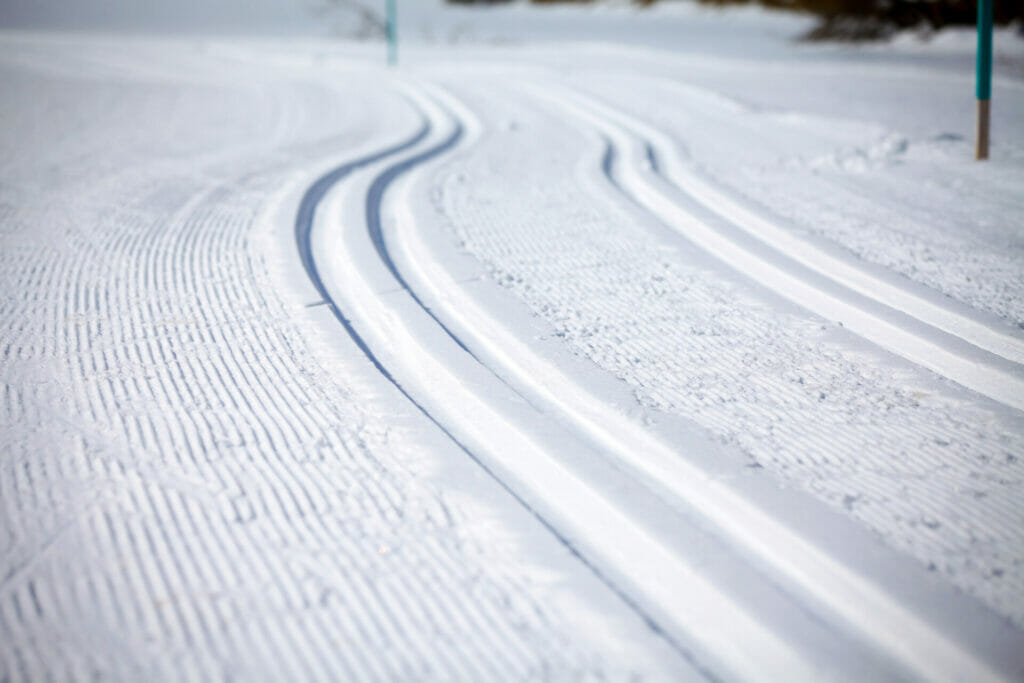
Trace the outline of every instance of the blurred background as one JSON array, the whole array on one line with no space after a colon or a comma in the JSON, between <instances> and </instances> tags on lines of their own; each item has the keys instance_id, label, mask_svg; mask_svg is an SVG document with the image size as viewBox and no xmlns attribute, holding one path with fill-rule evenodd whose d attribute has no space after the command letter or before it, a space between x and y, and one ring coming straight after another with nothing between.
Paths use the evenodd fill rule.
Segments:
<instances>
[{"instance_id":1,"label":"blurred background","mask_svg":"<svg viewBox=\"0 0 1024 683\"><path fill-rule=\"evenodd\" d=\"M641 16L653 7L684 6L698 4L719 6L762 5L774 11L802 15L808 19L798 39L855 41L884 39L901 30L909 30L923 38L942 27L974 24L976 0L397 0L405 40L436 42L519 40L542 38L534 21L528 29L515 21L516 10L528 5L549 7L547 18L555 24L572 21L578 38L607 39L606 32L628 40L628 23L633 15ZM104 30L145 32L337 36L352 39L376 39L384 36L384 0L177 0L173 2L135 0L0 0L0 26L6 29ZM997 25L1014 25L1019 35L1024 28L1024 0L995 0L995 18ZM621 7L621 36L603 22L588 22L588 8L599 5ZM497 8L510 15L508 25L483 29L475 24L481 10Z\"/></svg>"}]
</instances>

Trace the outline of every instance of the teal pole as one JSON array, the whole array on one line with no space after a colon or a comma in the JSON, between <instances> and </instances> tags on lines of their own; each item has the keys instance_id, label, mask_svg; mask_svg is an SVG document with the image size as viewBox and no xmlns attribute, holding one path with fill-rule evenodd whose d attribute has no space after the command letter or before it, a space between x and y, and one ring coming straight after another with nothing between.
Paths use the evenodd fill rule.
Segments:
<instances>
[{"instance_id":1,"label":"teal pole","mask_svg":"<svg viewBox=\"0 0 1024 683\"><path fill-rule=\"evenodd\" d=\"M388 64L392 66L397 65L397 21L396 0L386 0L386 11L387 15L386 22L386 27L388 55Z\"/></svg>"},{"instance_id":2,"label":"teal pole","mask_svg":"<svg viewBox=\"0 0 1024 683\"><path fill-rule=\"evenodd\" d=\"M988 159L989 147L989 134L993 41L993 0L978 0L977 32L976 83L976 95L978 103L977 116L976 160Z\"/></svg>"}]
</instances>

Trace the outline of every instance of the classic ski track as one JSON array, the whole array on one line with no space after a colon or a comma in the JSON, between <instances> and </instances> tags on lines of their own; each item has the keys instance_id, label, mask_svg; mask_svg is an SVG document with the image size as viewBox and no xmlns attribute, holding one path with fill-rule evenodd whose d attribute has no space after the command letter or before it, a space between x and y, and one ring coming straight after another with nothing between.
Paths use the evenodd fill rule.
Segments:
<instances>
[{"instance_id":1,"label":"classic ski track","mask_svg":"<svg viewBox=\"0 0 1024 683\"><path fill-rule=\"evenodd\" d=\"M310 258L308 274L326 298L339 321L377 369L433 423L527 508L608 585L689 660L693 656L674 640L673 633L682 630L717 662L718 666L745 680L765 675L817 681L824 674L667 548L544 451L524 432L476 393L422 342L406 322L408 312L389 302L413 294L402 287L375 290L373 281L360 273L371 247L380 259L375 265L393 277L393 265L379 236L380 226L367 222L379 216L379 203L386 188L396 177L455 146L463 137L462 126L454 120L451 135L434 135L434 123L427 116L427 137L371 157L382 164L364 159L345 166L321 178L305 196L296 225L297 234ZM632 589L654 604L667 606L664 611L687 619L667 632L630 596L607 578L605 568L631 578ZM371 242L354 255L328 216L337 217L340 210L345 228L353 227ZM415 309L438 327L451 346L456 336L418 302ZM318 264L317 253L341 257L334 268ZM705 624L726 619L729 628L693 629L692 624ZM411 91L409 95L423 110L431 107L423 96ZM341 186L338 182L365 170L361 177ZM540 499L541 506L534 506L522 494ZM455 347L478 363L458 342ZM336 248L322 250L326 241ZM760 657L748 657L755 650Z\"/></svg>"},{"instance_id":2,"label":"classic ski track","mask_svg":"<svg viewBox=\"0 0 1024 683\"><path fill-rule=\"evenodd\" d=\"M545 82L543 88L529 82L522 87L538 98L550 102L576 118L590 123L609 138L612 150L605 169L610 181L630 198L680 234L731 267L799 305L827 319L835 319L860 336L983 395L1018 410L1024 410L1024 368L1013 360L1017 341L983 325L947 311L947 320L958 320L960 336L933 325L940 307L918 305L930 303L868 275L792 236L746 209L684 168L675 155L671 141L647 125L590 96L558 84L559 96L552 95L552 84ZM844 275L833 278L827 269L810 268L801 259L811 259L819 252ZM977 345L979 330L986 330L984 344L1000 348L1006 355L995 353ZM713 227L687 207L688 202L719 225ZM895 308L883 298L892 294L907 310ZM660 168L666 159L674 170L668 176ZM848 284L847 279L858 280L859 291ZM789 247L800 253L799 259L788 253Z\"/></svg>"},{"instance_id":3,"label":"classic ski track","mask_svg":"<svg viewBox=\"0 0 1024 683\"><path fill-rule=\"evenodd\" d=\"M673 140L639 117L619 112L637 125L649 139L656 140L659 148L671 152L666 155L665 176L678 186L731 220L749 234L813 270L883 304L902 311L929 325L959 337L976 346L1018 364L1024 364L1024 337L1014 334L993 314L979 311L958 300L946 297L929 285L909 280L903 283L904 276L886 269L884 274L870 270L871 265L837 248L836 243L821 244L754 212L733 194L706 178L680 155ZM692 101L697 93L735 108L743 108L743 104L711 89L678 81L665 75L630 76L661 85ZM606 107L611 107L603 96L587 93ZM935 295L929 298L924 292Z\"/></svg>"},{"instance_id":4,"label":"classic ski track","mask_svg":"<svg viewBox=\"0 0 1024 683\"><path fill-rule=\"evenodd\" d=\"M978 680L1002 677L893 600L885 591L832 558L704 470L686 461L680 454L625 415L587 391L559 367L538 354L477 303L437 260L414 226L418 223L408 201L397 201L397 218L396 247L405 253L400 262L416 275L409 278L430 291L428 301L443 310L443 320L456 322L456 328L470 340L469 348L480 348L516 381L512 383L571 421L575 428L614 453L621 462L647 479L671 490L735 543L757 555L792 584L804 589L829 610L861 631L865 638L934 680L967 678ZM469 130L481 128L472 113L449 93L443 93L449 115L454 111ZM885 635L895 631L904 635L904 642L895 644ZM614 153L609 140L606 155ZM935 655L937 651L949 655L949 659Z\"/></svg>"},{"instance_id":5,"label":"classic ski track","mask_svg":"<svg viewBox=\"0 0 1024 683\"><path fill-rule=\"evenodd\" d=\"M787 583L802 588L828 612L853 627L878 648L931 679L1001 680L1001 676L873 585L680 456L641 427L596 398L506 330L474 302L430 254L430 249L418 239L415 216L401 191L396 210L396 253L393 258L380 226L380 206L389 184L400 177L406 193L411 186L411 170L464 143L464 129L472 139L480 130L472 115L446 93L436 92L431 99L410 90L430 129L388 154L406 156L376 173L366 193L348 192L347 197L366 197L361 218L380 263L399 286L380 291L369 278L357 276L360 259L349 253L342 286L317 268L311 230L323 222L310 215L307 270L339 319L378 369L464 450L563 539L579 539L584 562L595 556L597 573L610 562L618 572L633 576L632 589L650 592L643 599L679 601L679 592L658 590L685 575L690 591L701 578L636 525L541 449L521 429L477 395L421 341L403 318L403 308L385 301L403 292L463 352L479 348L500 365L490 373L510 379L521 392L555 408L576 430L609 449L646 480L660 482L738 545L760 558ZM690 616L707 609L736 616L732 634L758 631L758 623L712 586L705 583L710 599L676 612ZM742 677L761 676L774 665L776 670L816 677L780 643L773 648L771 666L762 660L736 672ZM309 208L340 203L332 185L351 172L373 163L365 160L316 184L322 189ZM720 661L736 661L731 643L712 640L676 624ZM622 554L621 548L608 549L606 539L631 537L645 549ZM452 136L427 146L424 139L437 137L438 118L451 118ZM519 492L525 490L527 497L539 495L543 504L532 507ZM429 305L410 289L409 281L422 288ZM651 577L651 556L664 565ZM904 635L897 643L886 637L895 631ZM637 557L645 557L644 567L636 567Z\"/></svg>"}]
</instances>

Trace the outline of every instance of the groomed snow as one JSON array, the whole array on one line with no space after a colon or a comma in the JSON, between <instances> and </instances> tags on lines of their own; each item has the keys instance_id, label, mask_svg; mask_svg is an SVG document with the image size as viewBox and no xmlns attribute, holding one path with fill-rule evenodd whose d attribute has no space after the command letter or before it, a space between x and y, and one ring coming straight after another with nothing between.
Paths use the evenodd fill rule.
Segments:
<instances>
[{"instance_id":1,"label":"groomed snow","mask_svg":"<svg viewBox=\"0 0 1024 683\"><path fill-rule=\"evenodd\" d=\"M378 45L291 39L150 38L4 32L0 37L0 369L0 679L530 680L843 679L1014 680L1024 676L1024 102L1024 42L1004 31L998 37L991 162L972 162L972 44L964 31L867 47L793 44L808 20L753 11L566 9L437 10L424 5L407 11L401 67L384 69Z\"/></svg>"}]
</instances>

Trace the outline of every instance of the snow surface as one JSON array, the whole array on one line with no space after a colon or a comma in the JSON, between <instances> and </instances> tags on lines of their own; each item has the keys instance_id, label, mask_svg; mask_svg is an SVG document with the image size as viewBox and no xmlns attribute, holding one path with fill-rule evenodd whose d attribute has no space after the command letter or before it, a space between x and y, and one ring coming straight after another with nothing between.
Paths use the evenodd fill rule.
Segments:
<instances>
[{"instance_id":1,"label":"snow surface","mask_svg":"<svg viewBox=\"0 0 1024 683\"><path fill-rule=\"evenodd\" d=\"M310 680L845 679L1014 680L1024 676L1024 40L998 34L991 162L972 162L972 42L967 31L865 47L794 44L808 19L747 9L718 13L688 6L445 10L424 2L404 9L402 67L383 68L379 45L292 39L157 38L8 32L0 35L0 325L3 331L0 481L0 680L113 678Z\"/></svg>"}]
</instances>

